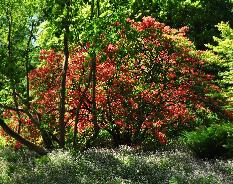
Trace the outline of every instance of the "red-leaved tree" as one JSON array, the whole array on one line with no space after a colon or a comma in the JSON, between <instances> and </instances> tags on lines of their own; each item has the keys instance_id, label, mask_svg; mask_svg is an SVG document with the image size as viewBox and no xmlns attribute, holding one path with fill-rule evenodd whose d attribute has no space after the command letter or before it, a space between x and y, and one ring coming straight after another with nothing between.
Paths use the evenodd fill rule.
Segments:
<instances>
[{"instance_id":1,"label":"red-leaved tree","mask_svg":"<svg viewBox=\"0 0 233 184\"><path fill-rule=\"evenodd\" d=\"M191 127L191 122L195 121L196 116L195 112L199 109L221 113L221 101L205 94L221 91L212 81L214 76L207 73L205 69L205 61L201 59L202 51L196 51L192 43L187 39L185 34L188 28L172 29L150 17L144 17L141 22L135 22L129 18L124 22L116 22L109 26L118 38L113 42L109 42L109 38L104 34L97 35L99 43L87 42L81 46L78 46L70 52L69 67L67 72L66 91L66 104L65 121L67 132L66 138L76 146L78 142L78 137L83 136L87 141L91 139L96 130L105 130L109 132L115 146L122 144L141 144L146 137L154 136L163 144L167 144L167 135L183 128ZM21 111L22 122L25 122L24 134L29 132L32 139L39 140L41 135L31 118L35 116L38 121L40 129L44 130L48 136L43 139L49 139L48 144L58 143L59 99L59 81L61 80L62 64L63 59L62 52L48 51L42 50L40 58L41 66L30 72L31 91L34 98L31 105L31 111L35 115L30 117L27 113ZM98 48L94 57L91 53L97 44ZM96 114L93 114L93 103L96 103ZM11 111L5 113L5 118L10 118ZM93 124L94 115L97 119L97 125ZM92 64L94 60L96 67L96 74ZM93 74L96 80L93 84ZM95 99L93 99L93 89L95 94Z\"/></svg>"}]
</instances>

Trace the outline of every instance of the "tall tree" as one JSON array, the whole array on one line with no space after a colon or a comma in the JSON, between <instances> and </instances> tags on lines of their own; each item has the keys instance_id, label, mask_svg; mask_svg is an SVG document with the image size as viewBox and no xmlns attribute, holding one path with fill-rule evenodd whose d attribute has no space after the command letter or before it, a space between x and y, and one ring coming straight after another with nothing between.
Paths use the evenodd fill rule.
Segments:
<instances>
[{"instance_id":1,"label":"tall tree","mask_svg":"<svg viewBox=\"0 0 233 184\"><path fill-rule=\"evenodd\" d=\"M66 86L66 82L68 66L69 58L69 31L70 23L71 5L71 0L66 0L65 3L65 8L64 6L65 12L63 23L64 33L64 49L63 47L64 55L64 61L63 65L62 74L60 96L60 111L59 109L60 114L59 118L60 134L60 147L63 148L65 147L65 137L66 127L66 123L64 119L66 109L65 111Z\"/></svg>"}]
</instances>

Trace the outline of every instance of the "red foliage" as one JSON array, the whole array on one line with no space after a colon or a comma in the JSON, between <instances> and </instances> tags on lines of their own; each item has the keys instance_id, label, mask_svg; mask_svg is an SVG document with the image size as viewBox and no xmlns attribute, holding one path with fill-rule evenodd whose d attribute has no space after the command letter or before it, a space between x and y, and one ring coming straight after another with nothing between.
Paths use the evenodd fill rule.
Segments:
<instances>
[{"instance_id":1,"label":"red foliage","mask_svg":"<svg viewBox=\"0 0 233 184\"><path fill-rule=\"evenodd\" d=\"M18 141L17 140L14 146L14 149L17 150L21 148L22 146L22 144Z\"/></svg>"}]
</instances>

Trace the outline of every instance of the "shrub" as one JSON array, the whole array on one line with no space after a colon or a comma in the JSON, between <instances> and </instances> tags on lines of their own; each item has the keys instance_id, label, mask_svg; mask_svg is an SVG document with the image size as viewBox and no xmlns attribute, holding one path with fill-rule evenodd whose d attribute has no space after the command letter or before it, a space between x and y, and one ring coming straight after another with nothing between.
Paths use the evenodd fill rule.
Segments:
<instances>
[{"instance_id":1,"label":"shrub","mask_svg":"<svg viewBox=\"0 0 233 184\"><path fill-rule=\"evenodd\" d=\"M186 132L183 137L182 140L185 144L187 146L196 154L196 156L203 158L207 158L226 157L231 157L233 154L233 124L231 123L225 123L221 125L214 124L207 128L204 128L197 131L191 132Z\"/></svg>"}]
</instances>

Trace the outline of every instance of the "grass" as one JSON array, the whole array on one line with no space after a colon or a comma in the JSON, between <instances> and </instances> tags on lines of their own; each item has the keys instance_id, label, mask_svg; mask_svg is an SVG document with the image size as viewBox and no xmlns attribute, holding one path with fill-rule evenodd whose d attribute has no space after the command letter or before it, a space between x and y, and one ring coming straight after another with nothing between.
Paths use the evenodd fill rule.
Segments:
<instances>
[{"instance_id":1,"label":"grass","mask_svg":"<svg viewBox=\"0 0 233 184\"><path fill-rule=\"evenodd\" d=\"M43 157L38 157L34 154L25 150L16 152L8 148L2 149L0 151L0 183L5 184L45 184L49 183L54 184L71 184L88 183L92 184L105 183L113 184L122 183L149 183L153 184L160 183L219 183L224 183L228 184L233 183L233 160L230 159L226 160L214 159L216 160L201 160L194 157L191 153L186 150L178 149L163 150L155 152L142 152L126 146L122 146L120 149L91 149L87 151L73 154L71 151L67 151L57 150Z\"/></svg>"}]
</instances>

